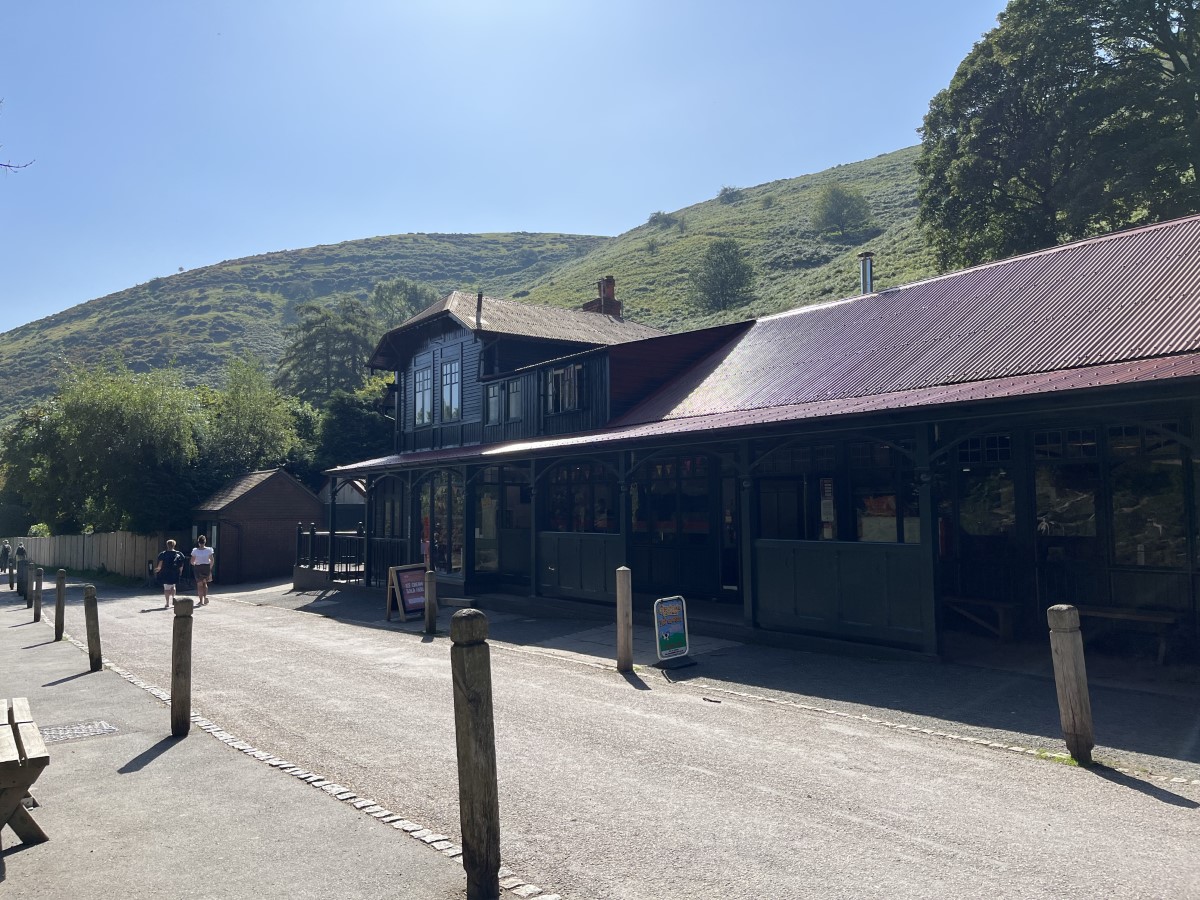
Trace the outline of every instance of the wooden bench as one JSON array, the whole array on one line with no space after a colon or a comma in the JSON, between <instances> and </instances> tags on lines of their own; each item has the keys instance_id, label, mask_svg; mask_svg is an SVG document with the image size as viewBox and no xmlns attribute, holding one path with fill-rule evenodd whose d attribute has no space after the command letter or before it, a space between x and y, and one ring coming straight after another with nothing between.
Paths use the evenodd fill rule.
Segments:
<instances>
[{"instance_id":1,"label":"wooden bench","mask_svg":"<svg viewBox=\"0 0 1200 900\"><path fill-rule=\"evenodd\" d=\"M970 597L952 596L942 596L941 601L943 606L950 609L993 634L1003 643L1013 640L1015 629L1015 621L1018 605L1012 602Z\"/></svg>"},{"instance_id":2,"label":"wooden bench","mask_svg":"<svg viewBox=\"0 0 1200 900\"><path fill-rule=\"evenodd\" d=\"M1105 621L1110 625L1120 621L1137 623L1155 634L1158 639L1157 661L1160 666L1164 663L1168 646L1168 639L1179 623L1179 618L1176 614L1162 611L1129 609L1113 607L1077 606L1080 616ZM1096 632L1083 635L1086 639L1096 636Z\"/></svg>"},{"instance_id":3,"label":"wooden bench","mask_svg":"<svg viewBox=\"0 0 1200 900\"><path fill-rule=\"evenodd\" d=\"M49 762L47 749L37 726L32 720L29 704L25 697L2 701L5 721L0 727L0 831L7 824L25 845L45 842L49 839L34 820L25 805L25 801L33 802L29 790Z\"/></svg>"}]
</instances>

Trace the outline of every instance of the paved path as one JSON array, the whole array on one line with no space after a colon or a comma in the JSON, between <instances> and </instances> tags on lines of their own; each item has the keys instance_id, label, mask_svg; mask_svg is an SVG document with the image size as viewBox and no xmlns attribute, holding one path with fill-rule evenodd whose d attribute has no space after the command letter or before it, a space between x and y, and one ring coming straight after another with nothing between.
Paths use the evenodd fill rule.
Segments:
<instances>
[{"instance_id":1,"label":"paved path","mask_svg":"<svg viewBox=\"0 0 1200 900\"><path fill-rule=\"evenodd\" d=\"M713 641L694 667L667 673L644 667L624 678L604 659L604 627L493 612L493 659L501 783L502 847L513 896L560 896L566 900L642 898L943 897L985 892L991 897L1200 896L1200 775L1187 777L1195 756L1134 752L1180 770L1157 778L1105 769L1090 771L962 740L978 731L994 735L1015 689L961 667L845 660ZM387 623L369 599L262 589L221 596L196 613L194 708L225 735L335 783L406 821L457 841L457 808L447 636L422 636L419 623ZM102 590L101 621L106 657L147 684L168 682L170 616L153 596ZM354 814L349 805L197 732L192 738L306 796L314 821ZM392 857L386 850L354 861L375 870L381 893L437 898L382 885ZM1176 698L1157 698L1161 710L1195 721L1197 709ZM403 834L360 812L356 815L393 842ZM258 802L267 832L275 821L269 791ZM69 607L68 631L83 636L81 607ZM225 862L242 873L258 864L250 852ZM1024 749L1056 749L1035 733L1024 734ZM22 606L2 606L6 625L27 615ZM935 698L920 693L936 681L944 685ZM325 859L340 868L336 845ZM417 846L441 862L438 850Z\"/></svg>"}]
</instances>

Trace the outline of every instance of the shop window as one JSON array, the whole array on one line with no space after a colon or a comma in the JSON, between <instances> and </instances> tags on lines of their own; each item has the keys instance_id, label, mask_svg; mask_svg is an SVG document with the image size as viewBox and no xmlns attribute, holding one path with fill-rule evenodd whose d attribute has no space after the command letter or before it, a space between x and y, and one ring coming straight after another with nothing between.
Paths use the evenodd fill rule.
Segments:
<instances>
[{"instance_id":1,"label":"shop window","mask_svg":"<svg viewBox=\"0 0 1200 900\"><path fill-rule=\"evenodd\" d=\"M421 489L420 500L421 522L421 551L423 556L428 554L432 566L436 571L447 574L459 574L462 570L465 495L462 476L457 472L433 472Z\"/></svg>"},{"instance_id":2,"label":"shop window","mask_svg":"<svg viewBox=\"0 0 1200 900\"><path fill-rule=\"evenodd\" d=\"M443 363L441 367L441 420L445 422L454 421L460 418L461 406L460 361L454 360Z\"/></svg>"},{"instance_id":3,"label":"shop window","mask_svg":"<svg viewBox=\"0 0 1200 900\"><path fill-rule=\"evenodd\" d=\"M633 512L633 529L635 538L666 545L679 543L701 545L707 544L711 531L710 486L710 468L708 456L692 456L659 458L640 467L638 479L631 489Z\"/></svg>"},{"instance_id":4,"label":"shop window","mask_svg":"<svg viewBox=\"0 0 1200 900\"><path fill-rule=\"evenodd\" d=\"M420 426L432 424L432 368L424 368L417 370L414 374L414 426Z\"/></svg>"},{"instance_id":5,"label":"shop window","mask_svg":"<svg viewBox=\"0 0 1200 900\"><path fill-rule=\"evenodd\" d=\"M1006 462L1011 460L1011 437L1007 434L992 434L979 437L967 438L960 443L958 453L959 462L963 464L989 462Z\"/></svg>"},{"instance_id":6,"label":"shop window","mask_svg":"<svg viewBox=\"0 0 1200 900\"><path fill-rule=\"evenodd\" d=\"M597 463L569 463L558 466L550 475L548 510L549 528L554 531L594 533L615 533L619 531L619 518L617 502L618 493L616 479L607 468Z\"/></svg>"},{"instance_id":7,"label":"shop window","mask_svg":"<svg viewBox=\"0 0 1200 900\"><path fill-rule=\"evenodd\" d=\"M1175 435L1175 426L1171 424L1150 428L1135 426L1115 426L1108 430L1109 467L1114 563L1128 566L1183 567L1187 561L1187 532L1181 447Z\"/></svg>"},{"instance_id":8,"label":"shop window","mask_svg":"<svg viewBox=\"0 0 1200 900\"><path fill-rule=\"evenodd\" d=\"M855 513L856 539L862 542L918 542L920 533L918 491L909 456L890 444L860 442L849 444L849 456L852 468L852 494Z\"/></svg>"},{"instance_id":9,"label":"shop window","mask_svg":"<svg viewBox=\"0 0 1200 900\"><path fill-rule=\"evenodd\" d=\"M1034 432L1034 459L1044 460L1063 459L1089 459L1097 457L1097 431L1093 428L1079 428Z\"/></svg>"}]
</instances>

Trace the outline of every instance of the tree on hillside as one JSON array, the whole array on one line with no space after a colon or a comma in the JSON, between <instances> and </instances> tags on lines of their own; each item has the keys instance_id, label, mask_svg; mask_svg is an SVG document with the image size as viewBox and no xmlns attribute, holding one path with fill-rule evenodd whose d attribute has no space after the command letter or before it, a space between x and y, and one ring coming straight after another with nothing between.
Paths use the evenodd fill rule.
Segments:
<instances>
[{"instance_id":1,"label":"tree on hillside","mask_svg":"<svg viewBox=\"0 0 1200 900\"><path fill-rule=\"evenodd\" d=\"M1193 27L1200 0L1185 3L1146 0L1012 0L995 27L978 42L959 67L950 85L932 100L922 128L922 151L918 162L920 220L941 267L962 266L1021 253L1140 221L1161 219L1197 208L1196 148L1200 146L1200 109L1191 62L1199 49Z\"/></svg>"},{"instance_id":2,"label":"tree on hillside","mask_svg":"<svg viewBox=\"0 0 1200 900\"><path fill-rule=\"evenodd\" d=\"M364 382L366 371L366 364L374 348L376 327L370 312L365 305L355 300L341 300L332 308L314 304L304 304L297 309L301 319L290 331L290 339L279 362L276 385L293 396L320 406L337 390L354 391Z\"/></svg>"},{"instance_id":3,"label":"tree on hillside","mask_svg":"<svg viewBox=\"0 0 1200 900\"><path fill-rule=\"evenodd\" d=\"M745 303L751 298L754 278L753 268L745 257L737 241L731 238L723 238L712 241L704 253L698 269L692 273L693 298L697 304L708 309L722 310Z\"/></svg>"},{"instance_id":4,"label":"tree on hillside","mask_svg":"<svg viewBox=\"0 0 1200 900\"><path fill-rule=\"evenodd\" d=\"M834 230L841 236L845 236L847 232L864 227L871 222L871 207L867 200L858 190L831 182L818 192L814 202L812 218L814 228L822 232Z\"/></svg>"},{"instance_id":5,"label":"tree on hillside","mask_svg":"<svg viewBox=\"0 0 1200 900\"><path fill-rule=\"evenodd\" d=\"M401 278L376 283L371 297L370 306L378 320L381 331L386 332L427 307L439 299L437 291L433 288L415 281Z\"/></svg>"}]
</instances>

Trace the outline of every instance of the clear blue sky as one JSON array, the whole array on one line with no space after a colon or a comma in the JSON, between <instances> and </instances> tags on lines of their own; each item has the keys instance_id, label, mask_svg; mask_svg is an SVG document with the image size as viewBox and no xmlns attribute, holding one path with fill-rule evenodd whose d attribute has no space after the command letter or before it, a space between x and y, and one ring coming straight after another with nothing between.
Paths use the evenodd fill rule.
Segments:
<instances>
[{"instance_id":1,"label":"clear blue sky","mask_svg":"<svg viewBox=\"0 0 1200 900\"><path fill-rule=\"evenodd\" d=\"M748 186L817 171L912 145L929 101L1005 5L1003 0L865 0L851 5L818 0L384 0L317 3L306 0L207 0L190 3L126 0L95 3L37 0L6 5L0 28L0 161L33 164L0 180L0 331L159 276L257 253L404 232L540 231L616 235L643 222L653 210L673 210L713 197L723 185Z\"/></svg>"}]
</instances>

